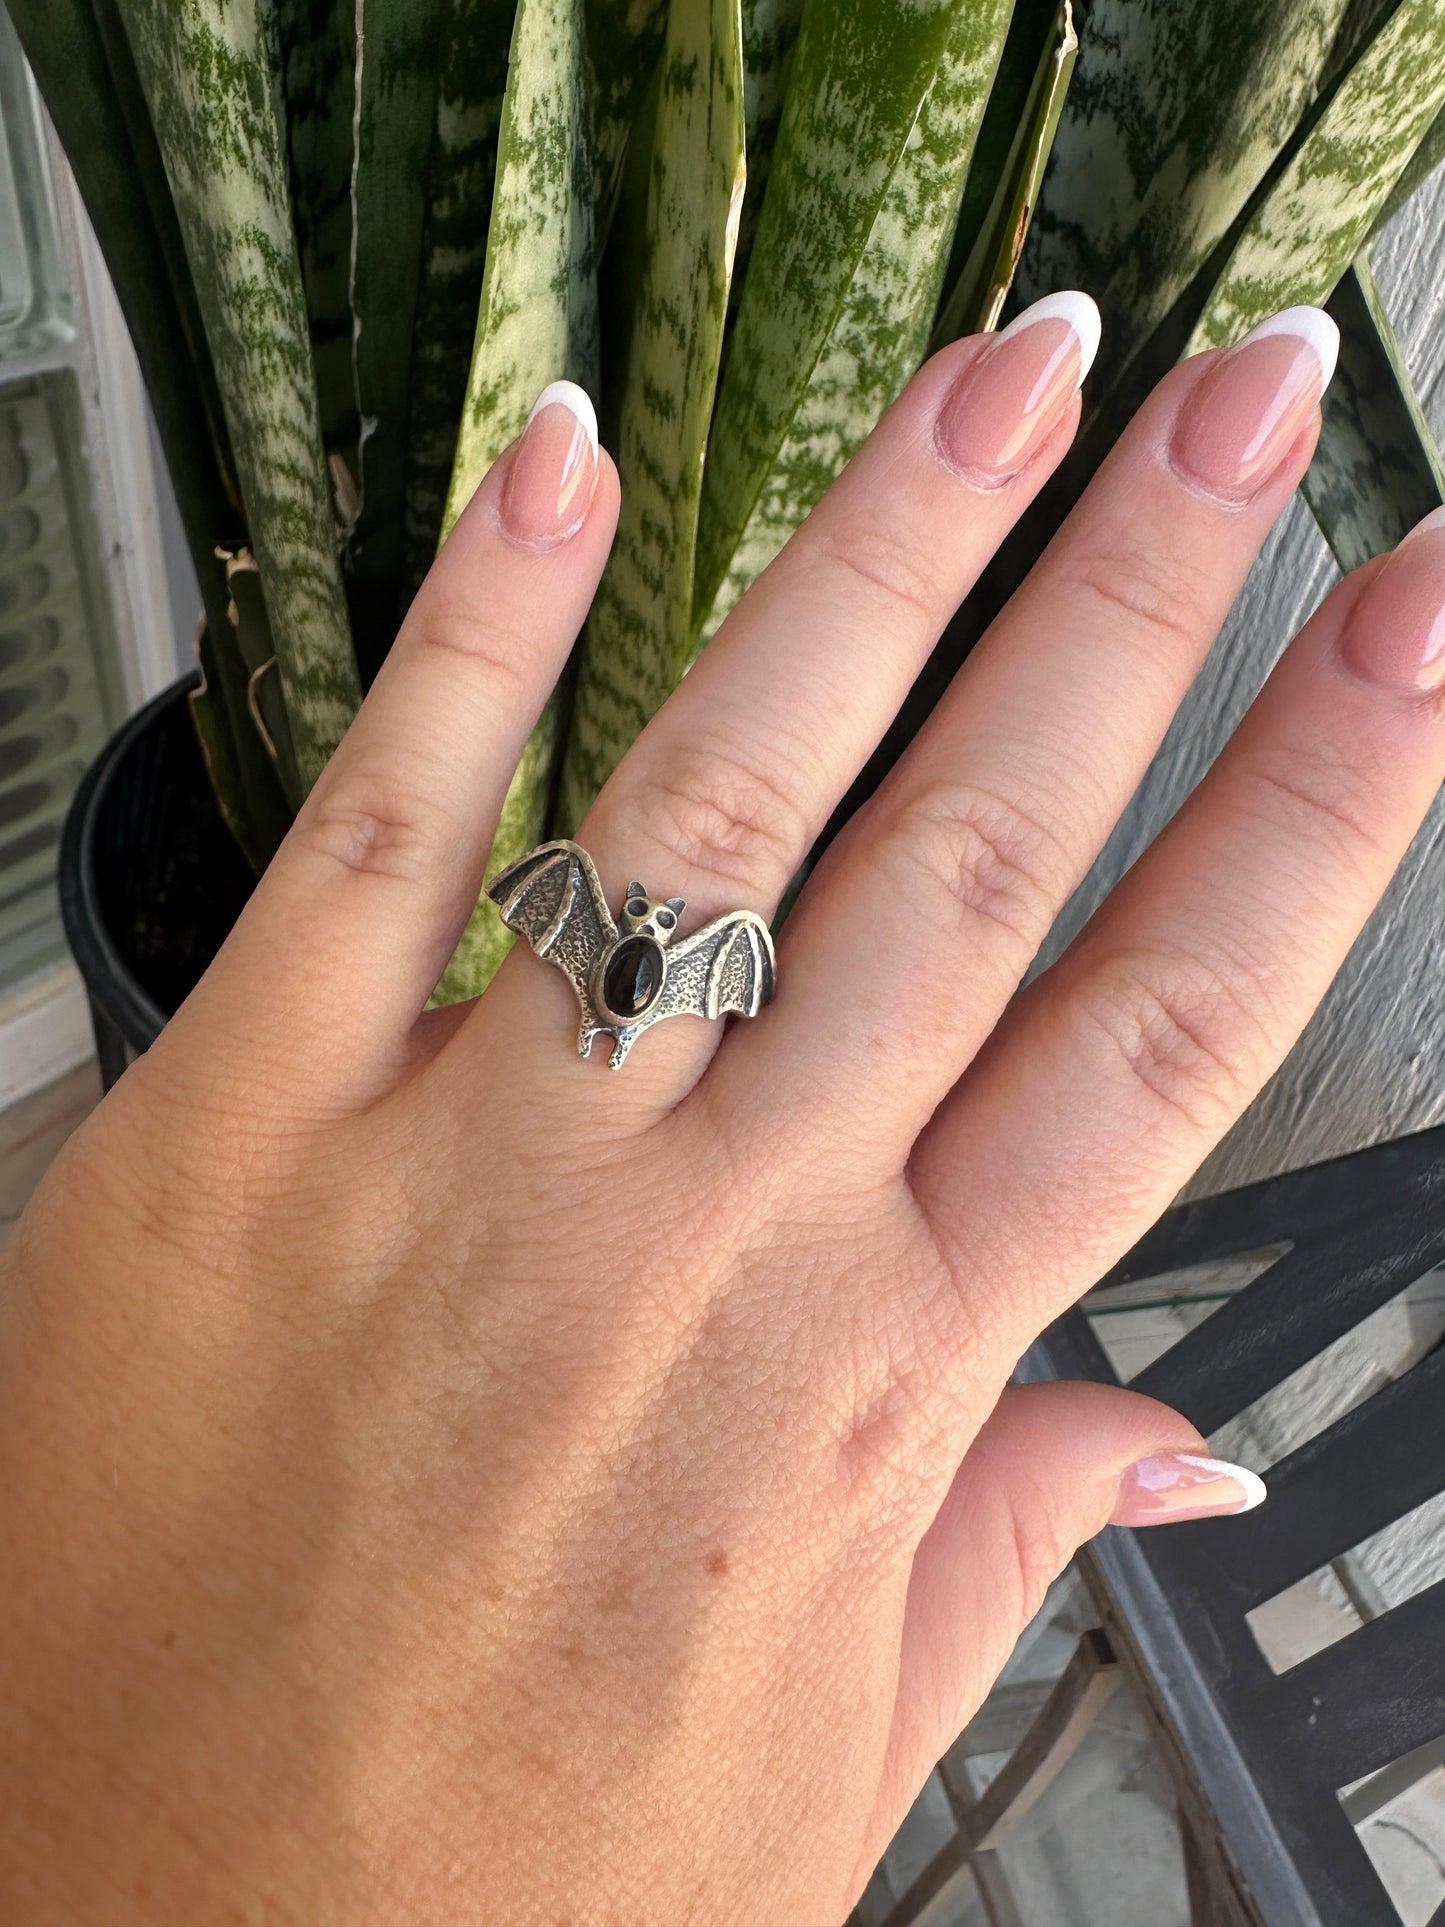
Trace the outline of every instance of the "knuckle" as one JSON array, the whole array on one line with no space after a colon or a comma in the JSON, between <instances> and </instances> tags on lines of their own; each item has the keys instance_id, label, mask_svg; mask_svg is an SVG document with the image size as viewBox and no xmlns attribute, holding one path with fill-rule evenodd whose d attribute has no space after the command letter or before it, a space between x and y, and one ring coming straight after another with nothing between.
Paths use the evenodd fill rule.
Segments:
<instances>
[{"instance_id":1,"label":"knuckle","mask_svg":"<svg viewBox=\"0 0 1445 1927\"><path fill-rule=\"evenodd\" d=\"M862 593L870 604L892 611L902 610L935 625L953 606L945 595L935 555L920 542L911 539L899 528L869 520L853 522L820 538L816 559L817 568L842 576L841 587L852 596Z\"/></svg>"},{"instance_id":2,"label":"knuckle","mask_svg":"<svg viewBox=\"0 0 1445 1927\"><path fill-rule=\"evenodd\" d=\"M641 798L650 835L660 837L682 862L763 897L775 891L794 873L811 840L812 825L801 797L782 777L722 749L677 744L648 773Z\"/></svg>"},{"instance_id":3,"label":"knuckle","mask_svg":"<svg viewBox=\"0 0 1445 1927\"><path fill-rule=\"evenodd\" d=\"M1271 749L1268 761L1262 761L1250 773L1254 789L1261 799L1261 813L1277 832L1281 813L1287 821L1291 847L1324 845L1334 865L1350 865L1383 852L1383 843L1373 815L1381 790L1381 770L1352 769L1339 760L1305 744L1276 744Z\"/></svg>"},{"instance_id":4,"label":"knuckle","mask_svg":"<svg viewBox=\"0 0 1445 1927\"><path fill-rule=\"evenodd\" d=\"M1079 1538L1059 1516L1051 1494L1024 1486L1012 1503L1010 1518L1013 1560L1017 1576L1020 1621L1025 1623L1038 1611L1050 1587L1079 1550Z\"/></svg>"},{"instance_id":5,"label":"knuckle","mask_svg":"<svg viewBox=\"0 0 1445 1927\"><path fill-rule=\"evenodd\" d=\"M531 696L539 653L537 638L504 621L493 609L483 618L473 609L448 601L440 601L419 611L416 636L418 648L465 659L492 681L519 685Z\"/></svg>"},{"instance_id":6,"label":"knuckle","mask_svg":"<svg viewBox=\"0 0 1445 1927\"><path fill-rule=\"evenodd\" d=\"M903 802L883 844L887 849L901 853L909 870L958 923L989 923L1032 956L1048 931L1067 883L1067 858L1057 835L1046 821L1005 796L970 785L937 782Z\"/></svg>"},{"instance_id":7,"label":"knuckle","mask_svg":"<svg viewBox=\"0 0 1445 1927\"><path fill-rule=\"evenodd\" d=\"M445 807L396 775L357 768L328 775L316 794L301 834L308 849L346 872L389 877L409 884L422 880L440 852L454 846L461 831Z\"/></svg>"},{"instance_id":8,"label":"knuckle","mask_svg":"<svg viewBox=\"0 0 1445 1927\"><path fill-rule=\"evenodd\" d=\"M1108 553L1084 556L1069 568L1065 587L1075 600L1094 605L1106 624L1117 625L1122 616L1130 632L1142 632L1148 639L1193 647L1200 637L1201 581L1183 559L1123 543Z\"/></svg>"},{"instance_id":9,"label":"knuckle","mask_svg":"<svg viewBox=\"0 0 1445 1927\"><path fill-rule=\"evenodd\" d=\"M1096 976L1081 1000L1084 1019L1115 1047L1134 1091L1145 1091L1177 1113L1198 1133L1216 1133L1231 1124L1261 1084L1270 1053L1266 1020L1270 1000L1263 986L1242 963L1216 969L1199 960L1144 955L1119 958Z\"/></svg>"}]
</instances>

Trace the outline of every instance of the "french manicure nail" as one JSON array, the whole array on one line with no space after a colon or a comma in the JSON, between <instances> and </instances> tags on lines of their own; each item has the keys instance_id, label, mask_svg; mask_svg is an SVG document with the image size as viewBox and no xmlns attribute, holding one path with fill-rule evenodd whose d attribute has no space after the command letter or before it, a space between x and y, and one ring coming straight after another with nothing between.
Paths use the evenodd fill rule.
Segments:
<instances>
[{"instance_id":1,"label":"french manicure nail","mask_svg":"<svg viewBox=\"0 0 1445 1927\"><path fill-rule=\"evenodd\" d=\"M1202 379L1182 407L1169 442L1174 469L1186 483L1225 500L1243 504L1270 478L1309 420L1333 374L1340 340L1336 324L1321 309L1305 306L1287 309L1267 319L1227 351Z\"/></svg>"},{"instance_id":2,"label":"french manicure nail","mask_svg":"<svg viewBox=\"0 0 1445 1927\"><path fill-rule=\"evenodd\" d=\"M1173 1453L1143 1458L1124 1473L1111 1523L1119 1526L1140 1527L1248 1511L1264 1501L1267 1489L1258 1475L1242 1466L1195 1454Z\"/></svg>"},{"instance_id":3,"label":"french manicure nail","mask_svg":"<svg viewBox=\"0 0 1445 1927\"><path fill-rule=\"evenodd\" d=\"M945 463L963 478L985 487L997 487L1022 470L1058 423L1092 365L1101 337L1097 305L1085 293L1069 291L1047 296L1023 311L967 368L944 403L936 425L936 444Z\"/></svg>"},{"instance_id":4,"label":"french manicure nail","mask_svg":"<svg viewBox=\"0 0 1445 1927\"><path fill-rule=\"evenodd\" d=\"M1445 686L1445 508L1438 508L1421 519L1367 583L1348 613L1338 642L1340 656L1350 671L1362 680L1409 698L1429 697Z\"/></svg>"},{"instance_id":5,"label":"french manicure nail","mask_svg":"<svg viewBox=\"0 0 1445 1927\"><path fill-rule=\"evenodd\" d=\"M590 505L598 473L598 433L594 406L584 390L568 380L549 383L536 400L512 457L503 489L501 516L508 533L525 546L543 551L560 545L579 530Z\"/></svg>"}]
</instances>

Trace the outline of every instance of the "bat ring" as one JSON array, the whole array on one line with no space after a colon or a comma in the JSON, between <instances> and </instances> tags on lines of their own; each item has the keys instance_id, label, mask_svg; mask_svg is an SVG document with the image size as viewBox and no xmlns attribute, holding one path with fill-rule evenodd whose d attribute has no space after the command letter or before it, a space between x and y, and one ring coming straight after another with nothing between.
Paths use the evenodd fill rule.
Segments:
<instances>
[{"instance_id":1,"label":"bat ring","mask_svg":"<svg viewBox=\"0 0 1445 1927\"><path fill-rule=\"evenodd\" d=\"M630 883L619 921L610 914L593 860L574 842L559 840L542 844L501 871L486 887L507 926L527 938L538 955L557 965L568 976L582 1008L578 1053L586 1057L597 1034L614 1040L608 1068L620 1069L636 1037L660 1019L687 1013L712 1019L733 1012L752 1018L774 996L774 949L767 924L750 910L720 916L686 938L676 939L684 899L653 900L638 882Z\"/></svg>"}]
</instances>

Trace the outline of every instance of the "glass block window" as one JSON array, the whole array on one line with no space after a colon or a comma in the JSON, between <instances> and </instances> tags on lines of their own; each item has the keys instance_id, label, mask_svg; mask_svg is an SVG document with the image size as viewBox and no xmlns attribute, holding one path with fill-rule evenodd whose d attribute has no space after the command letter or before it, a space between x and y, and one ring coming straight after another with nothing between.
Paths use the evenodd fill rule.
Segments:
<instances>
[{"instance_id":1,"label":"glass block window","mask_svg":"<svg viewBox=\"0 0 1445 1927\"><path fill-rule=\"evenodd\" d=\"M43 112L8 16L0 6L0 997L63 963L67 955L59 918L56 867L64 815L85 768L126 713L125 692L106 557L114 539L103 540L91 459L105 426L81 402L97 386L81 316L87 310L71 291L83 285L74 234L61 216Z\"/></svg>"},{"instance_id":2,"label":"glass block window","mask_svg":"<svg viewBox=\"0 0 1445 1927\"><path fill-rule=\"evenodd\" d=\"M63 959L65 951L59 925L55 867L63 816L82 773L124 711L104 591L90 560L96 547L86 512L89 482L83 464L73 374L65 371L0 386L0 989Z\"/></svg>"},{"instance_id":3,"label":"glass block window","mask_svg":"<svg viewBox=\"0 0 1445 1927\"><path fill-rule=\"evenodd\" d=\"M58 243L53 184L47 163L36 93L8 15L0 7L0 355L11 355L68 339L73 331L72 307Z\"/></svg>"}]
</instances>

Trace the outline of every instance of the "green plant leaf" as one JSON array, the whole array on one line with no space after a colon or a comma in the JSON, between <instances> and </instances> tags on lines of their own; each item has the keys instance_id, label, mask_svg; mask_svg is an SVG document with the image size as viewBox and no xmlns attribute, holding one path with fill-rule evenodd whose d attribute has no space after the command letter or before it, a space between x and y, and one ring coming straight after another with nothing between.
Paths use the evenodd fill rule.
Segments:
<instances>
[{"instance_id":1,"label":"green plant leaf","mask_svg":"<svg viewBox=\"0 0 1445 1927\"><path fill-rule=\"evenodd\" d=\"M1016 296L1025 303L1060 288L1082 287L1098 301L1103 319L1103 343L1093 388L1100 395L1166 318L1224 238L1298 128L1315 95L1348 0L1214 0L1188 7L1175 0L1092 0L1078 60L1017 277Z\"/></svg>"},{"instance_id":2,"label":"green plant leaf","mask_svg":"<svg viewBox=\"0 0 1445 1927\"><path fill-rule=\"evenodd\" d=\"M647 213L648 255L637 303L621 405L618 451L622 501L617 538L587 627L559 804L560 820L575 826L616 761L679 678L690 649L698 508L709 419L713 408L737 222L745 179L741 35L738 0L673 0L665 44Z\"/></svg>"},{"instance_id":3,"label":"green plant leaf","mask_svg":"<svg viewBox=\"0 0 1445 1927\"><path fill-rule=\"evenodd\" d=\"M124 0L122 11L169 178L222 395L252 545L257 555L301 779L309 787L338 743L359 701L322 449L305 308L267 58L254 0L191 0L180 10L161 0Z\"/></svg>"},{"instance_id":4,"label":"green plant leaf","mask_svg":"<svg viewBox=\"0 0 1445 1927\"><path fill-rule=\"evenodd\" d=\"M483 278L499 128L516 0L440 0L437 51L438 90L434 127L424 185L425 221L408 377L404 522L403 603L416 591L436 552L450 479Z\"/></svg>"},{"instance_id":5,"label":"green plant leaf","mask_svg":"<svg viewBox=\"0 0 1445 1927\"><path fill-rule=\"evenodd\" d=\"M591 140L595 185L595 226L599 249L611 233L624 162L641 98L660 57L666 27L667 0L584 0L586 41L591 82Z\"/></svg>"},{"instance_id":6,"label":"green plant leaf","mask_svg":"<svg viewBox=\"0 0 1445 1927\"><path fill-rule=\"evenodd\" d=\"M1445 11L1436 0L1403 0L1356 58L1251 213L1194 329L1189 350L1228 345L1267 315L1289 304L1324 302L1349 267L1391 191L1445 100Z\"/></svg>"},{"instance_id":7,"label":"green plant leaf","mask_svg":"<svg viewBox=\"0 0 1445 1927\"><path fill-rule=\"evenodd\" d=\"M428 173L438 115L440 0L358 0L362 36L350 200L353 242L350 294L353 323L350 364L360 433L351 461L358 501L344 560L358 659L364 683L370 684L394 638L403 608L408 424L413 356L426 229Z\"/></svg>"},{"instance_id":8,"label":"green plant leaf","mask_svg":"<svg viewBox=\"0 0 1445 1927\"><path fill-rule=\"evenodd\" d=\"M803 12L803 0L741 0L746 170L747 175L730 292L730 307L736 310L744 282L779 132L795 48Z\"/></svg>"},{"instance_id":9,"label":"green plant leaf","mask_svg":"<svg viewBox=\"0 0 1445 1927\"><path fill-rule=\"evenodd\" d=\"M258 875L265 869L290 825L293 813L285 798L275 766L248 710L248 678L237 644L235 630L230 624L216 637L204 622L197 633L196 647L203 678L202 687L192 694L191 710L223 817L248 861Z\"/></svg>"},{"instance_id":10,"label":"green plant leaf","mask_svg":"<svg viewBox=\"0 0 1445 1927\"><path fill-rule=\"evenodd\" d=\"M236 744L233 737L230 711L222 690L219 666L207 624L202 623L194 641L201 672L201 683L189 693L188 704L211 786L222 818L251 867L259 874L273 853L272 841L258 832L251 822Z\"/></svg>"},{"instance_id":11,"label":"green plant leaf","mask_svg":"<svg viewBox=\"0 0 1445 1927\"><path fill-rule=\"evenodd\" d=\"M1371 235L1377 234L1407 200L1414 194L1432 172L1445 161L1445 111L1441 111L1429 126L1410 160L1376 216Z\"/></svg>"},{"instance_id":12,"label":"green plant leaf","mask_svg":"<svg viewBox=\"0 0 1445 1927\"><path fill-rule=\"evenodd\" d=\"M352 319L350 295L351 191L358 0L260 0L289 181L291 209L306 302L324 448L354 465L357 433L356 405L352 372Z\"/></svg>"},{"instance_id":13,"label":"green plant leaf","mask_svg":"<svg viewBox=\"0 0 1445 1927\"><path fill-rule=\"evenodd\" d=\"M570 0L519 0L501 127L486 263L471 367L442 532L444 538L493 462L524 427L531 402L549 382L566 377L595 392L598 378L597 297L593 217L594 178L587 136L590 107L581 9ZM544 833L558 729L559 698L551 698L507 791L487 870L488 879L539 841ZM435 1002L448 1003L479 994L510 946L512 936L483 895L438 987Z\"/></svg>"},{"instance_id":14,"label":"green plant leaf","mask_svg":"<svg viewBox=\"0 0 1445 1927\"><path fill-rule=\"evenodd\" d=\"M1336 374L1323 400L1321 440L1301 488L1343 572L1393 548L1422 517L1445 502L1445 466L1417 399L1397 341L1374 284L1366 259L1361 256L1336 286L1327 307L1340 329L1341 347Z\"/></svg>"},{"instance_id":15,"label":"green plant leaf","mask_svg":"<svg viewBox=\"0 0 1445 1927\"><path fill-rule=\"evenodd\" d=\"M924 358L973 147L1007 30L1011 0L978 0L954 14L952 30L918 116L893 172L841 306L711 609L701 627L699 640L704 642L829 486Z\"/></svg>"},{"instance_id":16,"label":"green plant leaf","mask_svg":"<svg viewBox=\"0 0 1445 1927\"><path fill-rule=\"evenodd\" d=\"M711 609L763 487L777 459L870 234L879 207L948 39L954 10L943 0L874 0L843 7L830 0L808 0L796 48L782 122L710 440L697 537L695 605L699 618Z\"/></svg>"},{"instance_id":17,"label":"green plant leaf","mask_svg":"<svg viewBox=\"0 0 1445 1927\"><path fill-rule=\"evenodd\" d=\"M243 692L247 733L258 736L293 816L304 796L282 695L259 570L252 552L244 547L224 558L230 601L228 629L221 642L239 653L241 672L237 685Z\"/></svg>"},{"instance_id":18,"label":"green plant leaf","mask_svg":"<svg viewBox=\"0 0 1445 1927\"><path fill-rule=\"evenodd\" d=\"M988 125L996 104L992 96L979 143L987 132L992 143L970 170L967 193L977 188L979 200L989 178L994 181L994 191L983 208L970 207L958 223L958 238L973 234L939 315L931 346L936 349L962 336L995 328L1016 273L1076 62L1078 46L1070 0L1052 1L1042 22L1034 5L1024 22L1028 36L1011 37L1004 56L1015 55L1001 105L1009 112L1019 102L1012 138L1004 146L1005 125L1000 118Z\"/></svg>"}]
</instances>

